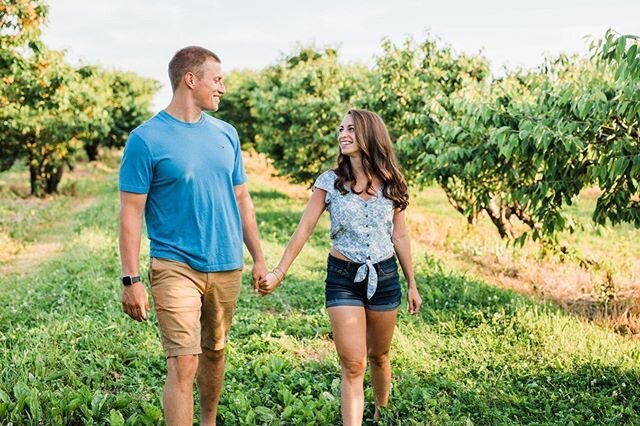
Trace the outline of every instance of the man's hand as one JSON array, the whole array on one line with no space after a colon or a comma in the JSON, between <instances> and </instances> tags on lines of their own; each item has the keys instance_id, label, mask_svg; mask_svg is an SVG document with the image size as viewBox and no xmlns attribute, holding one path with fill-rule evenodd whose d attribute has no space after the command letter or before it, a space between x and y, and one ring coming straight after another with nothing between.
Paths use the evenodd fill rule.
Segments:
<instances>
[{"instance_id":1,"label":"man's hand","mask_svg":"<svg viewBox=\"0 0 640 426\"><path fill-rule=\"evenodd\" d=\"M279 285L282 282L283 278L282 276L277 274L275 271L269 273L259 282L259 292L263 297L273 292Z\"/></svg>"},{"instance_id":2,"label":"man's hand","mask_svg":"<svg viewBox=\"0 0 640 426\"><path fill-rule=\"evenodd\" d=\"M268 271L267 267L265 262L258 262L253 264L252 271L252 280L253 278L252 284L255 292L259 290L259 284L262 279L267 275Z\"/></svg>"},{"instance_id":3,"label":"man's hand","mask_svg":"<svg viewBox=\"0 0 640 426\"><path fill-rule=\"evenodd\" d=\"M123 286L122 291L122 310L133 319L139 321L147 320L147 314L150 310L150 307L147 292L142 282L138 282L128 286Z\"/></svg>"}]
</instances>

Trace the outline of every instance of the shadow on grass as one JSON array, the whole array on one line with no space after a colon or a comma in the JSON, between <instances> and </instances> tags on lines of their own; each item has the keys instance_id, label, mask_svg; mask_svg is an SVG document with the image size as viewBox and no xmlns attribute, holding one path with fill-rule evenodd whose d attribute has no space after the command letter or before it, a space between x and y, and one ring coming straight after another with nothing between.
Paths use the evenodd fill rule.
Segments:
<instances>
[{"instance_id":1,"label":"shadow on grass","mask_svg":"<svg viewBox=\"0 0 640 426\"><path fill-rule=\"evenodd\" d=\"M284 247L294 232L303 213L297 210L292 211L282 210L271 210L273 211L256 212L256 218L258 225L261 240L279 243ZM319 224L309 238L306 244L312 246L327 247L327 253L329 249L329 242L328 231Z\"/></svg>"},{"instance_id":2,"label":"shadow on grass","mask_svg":"<svg viewBox=\"0 0 640 426\"><path fill-rule=\"evenodd\" d=\"M609 365L582 364L569 369L565 369L548 366L540 369L518 370L509 365L496 366L496 371L479 372L470 365L463 371L442 368L425 375L416 375L407 370L397 371L389 407L383 413L382 424L394 425L413 424L445 425L454 424L499 425L584 425L622 425L640 423L640 401L638 397L638 384L640 377L637 372L631 372Z\"/></svg>"},{"instance_id":3,"label":"shadow on grass","mask_svg":"<svg viewBox=\"0 0 640 426\"><path fill-rule=\"evenodd\" d=\"M276 242L280 244L286 244L286 243L295 230L301 215L299 211L289 211L277 210L279 211L256 212L256 218L261 239Z\"/></svg>"},{"instance_id":4,"label":"shadow on grass","mask_svg":"<svg viewBox=\"0 0 640 426\"><path fill-rule=\"evenodd\" d=\"M274 190L251 190L250 192L252 200L256 202L269 201L279 200L284 201L289 201L290 197L284 193Z\"/></svg>"}]
</instances>

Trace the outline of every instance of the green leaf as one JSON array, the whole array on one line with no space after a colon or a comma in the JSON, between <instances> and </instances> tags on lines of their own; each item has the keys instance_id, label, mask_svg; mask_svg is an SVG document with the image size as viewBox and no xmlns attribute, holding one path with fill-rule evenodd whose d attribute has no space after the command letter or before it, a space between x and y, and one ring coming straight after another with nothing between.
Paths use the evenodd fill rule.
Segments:
<instances>
[{"instance_id":1,"label":"green leaf","mask_svg":"<svg viewBox=\"0 0 640 426\"><path fill-rule=\"evenodd\" d=\"M270 409L266 407L262 406L257 406L254 410L257 415L257 417L261 420L265 422L271 422L275 420L276 416L274 412Z\"/></svg>"},{"instance_id":2,"label":"green leaf","mask_svg":"<svg viewBox=\"0 0 640 426\"><path fill-rule=\"evenodd\" d=\"M627 40L625 36L619 38L616 46L615 61L620 62L623 57L625 51Z\"/></svg>"},{"instance_id":3,"label":"green leaf","mask_svg":"<svg viewBox=\"0 0 640 426\"><path fill-rule=\"evenodd\" d=\"M114 409L113 408L110 412L109 421L111 426L123 426L125 425L125 421L123 415L118 411Z\"/></svg>"},{"instance_id":4,"label":"green leaf","mask_svg":"<svg viewBox=\"0 0 640 426\"><path fill-rule=\"evenodd\" d=\"M634 43L630 47L627 52L627 61L629 66L632 67L640 58L637 57L638 53L638 45Z\"/></svg>"},{"instance_id":5,"label":"green leaf","mask_svg":"<svg viewBox=\"0 0 640 426\"><path fill-rule=\"evenodd\" d=\"M30 391L29 387L23 382L22 381L18 381L14 386L13 390L14 396L16 400L19 404L24 404L24 403L29 395Z\"/></svg>"}]
</instances>

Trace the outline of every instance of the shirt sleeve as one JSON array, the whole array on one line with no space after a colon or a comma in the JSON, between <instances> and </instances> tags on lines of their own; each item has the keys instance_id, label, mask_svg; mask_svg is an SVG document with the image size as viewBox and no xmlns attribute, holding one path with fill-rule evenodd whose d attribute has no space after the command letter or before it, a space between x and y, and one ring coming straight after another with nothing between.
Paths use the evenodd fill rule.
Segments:
<instances>
[{"instance_id":1,"label":"shirt sleeve","mask_svg":"<svg viewBox=\"0 0 640 426\"><path fill-rule=\"evenodd\" d=\"M236 186L246 183L247 179L246 174L243 163L241 146L237 132L234 128L233 130L234 146L235 151L234 166L232 178L233 185Z\"/></svg>"},{"instance_id":2,"label":"shirt sleeve","mask_svg":"<svg viewBox=\"0 0 640 426\"><path fill-rule=\"evenodd\" d=\"M119 187L120 191L142 194L147 194L151 184L153 169L152 157L148 147L144 140L134 133L132 133L127 141L120 166L119 177Z\"/></svg>"},{"instance_id":3,"label":"shirt sleeve","mask_svg":"<svg viewBox=\"0 0 640 426\"><path fill-rule=\"evenodd\" d=\"M330 170L321 174L315 181L313 187L313 191L317 188L321 189L326 191L325 199L325 203L329 204L331 199L331 195L336 191L334 185L336 176L334 172Z\"/></svg>"}]
</instances>

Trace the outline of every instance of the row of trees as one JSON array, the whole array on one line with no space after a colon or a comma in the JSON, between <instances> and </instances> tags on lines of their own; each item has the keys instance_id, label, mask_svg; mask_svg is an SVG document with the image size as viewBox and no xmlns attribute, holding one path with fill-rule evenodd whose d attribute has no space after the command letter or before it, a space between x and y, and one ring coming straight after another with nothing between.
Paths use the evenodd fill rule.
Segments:
<instances>
[{"instance_id":1,"label":"row of trees","mask_svg":"<svg viewBox=\"0 0 640 426\"><path fill-rule=\"evenodd\" d=\"M30 170L31 194L39 196L56 192L66 164L72 166L78 152L84 149L90 161L96 159L99 145L110 146L123 146L129 131L149 116L152 98L159 88L159 84L154 80L143 78L132 73L108 70L95 66L72 67L65 62L64 53L47 49L40 39L40 29L47 15L47 5L41 0L7 0L0 5L0 170L9 169L16 161L23 160Z\"/></svg>"},{"instance_id":2,"label":"row of trees","mask_svg":"<svg viewBox=\"0 0 640 426\"><path fill-rule=\"evenodd\" d=\"M397 46L386 40L373 68L340 64L336 50L306 48L259 72L234 72L229 78L229 92L218 116L238 125L242 139L270 157L278 171L297 182L310 183L322 170L334 166L336 153L336 126L349 106L376 110L386 121L406 174L415 184L439 183L453 206L473 224L481 213L489 216L502 237L524 242L527 237L553 239L559 231L574 228L565 207L572 204L582 189L596 184L601 190L593 216L594 222L630 222L640 227L640 55L637 38L608 32L603 40L592 43L590 58L561 56L532 71L517 70L497 79L490 74L487 60L479 55L457 55L437 39L429 38L422 42L409 41Z\"/></svg>"},{"instance_id":3,"label":"row of trees","mask_svg":"<svg viewBox=\"0 0 640 426\"><path fill-rule=\"evenodd\" d=\"M513 239L548 238L574 226L564 207L573 203L582 189L596 184L601 190L593 216L594 222L630 222L640 227L640 203L638 187L640 179L640 51L637 38L608 32L603 40L593 43L590 58L560 56L531 71L516 70L498 79L490 74L487 60L480 55L459 55L433 37L420 42L409 40L398 46L386 40L373 68L340 63L337 50L302 47L272 66L259 71L231 73L225 103L218 115L236 125L244 143L269 156L278 170L296 182L310 183L322 170L333 166L337 152L336 127L348 107L368 108L382 114L397 145L398 155L409 180L420 185L436 182L443 188L451 204L473 224L481 213L489 216L502 237ZM70 67L61 53L45 48L38 35L48 10L42 0L8 0L0 5L0 171L22 159L30 169L32 194L55 193L65 165L71 165L79 150L84 149L89 159L96 159L99 145L122 146L129 131L148 116L151 99L159 83L128 73L105 70L94 66Z\"/></svg>"}]
</instances>

